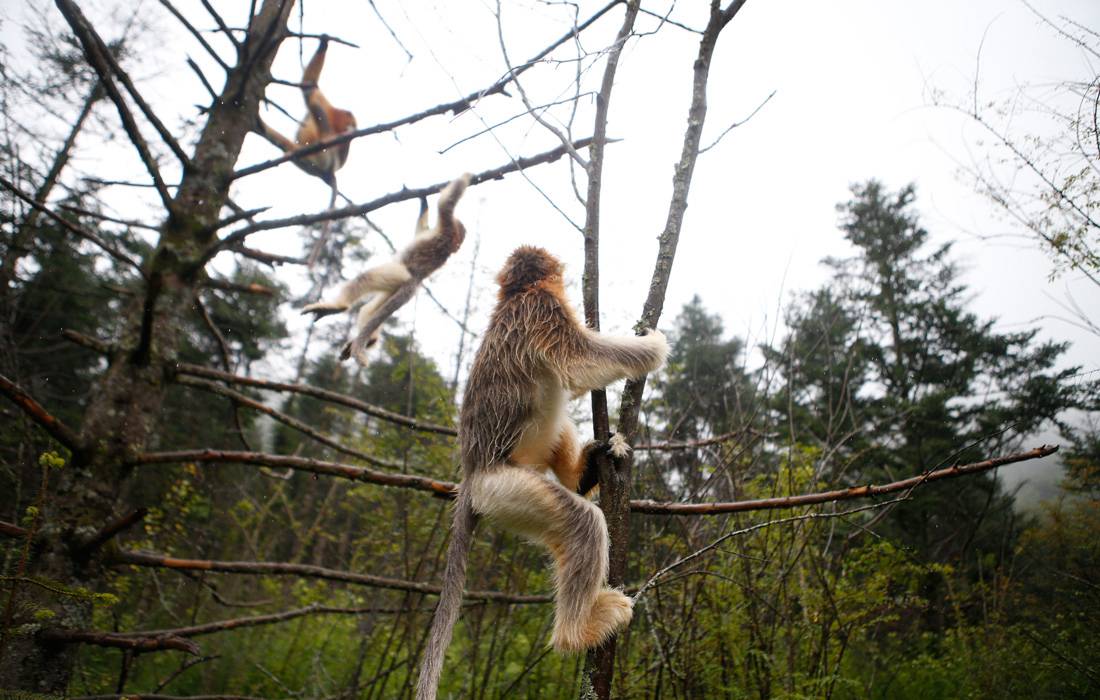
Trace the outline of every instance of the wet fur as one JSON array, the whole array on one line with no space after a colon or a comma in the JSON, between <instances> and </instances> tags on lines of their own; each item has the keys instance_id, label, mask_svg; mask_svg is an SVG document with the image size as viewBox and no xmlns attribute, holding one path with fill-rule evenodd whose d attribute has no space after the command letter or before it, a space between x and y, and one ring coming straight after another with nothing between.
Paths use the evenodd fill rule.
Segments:
<instances>
[{"instance_id":1,"label":"wet fur","mask_svg":"<svg viewBox=\"0 0 1100 700\"><path fill-rule=\"evenodd\" d=\"M435 699L444 656L458 614L473 526L478 515L547 547L554 559L555 619L551 643L559 653L579 652L602 643L632 619L631 599L605 585L608 565L608 534L602 510L575 492L582 484L593 485L590 456L599 445L578 446L575 427L565 411L570 396L602 387L620 378L639 376L662 366L668 351L664 336L655 330L640 337L605 337L584 328L565 299L560 262L543 249L524 246L514 252L499 275L499 299L470 373L461 412L459 434L464 476L457 504L442 593L422 661L417 700ZM621 454L625 444L601 446ZM553 470L557 480L546 477Z\"/></svg>"}]
</instances>

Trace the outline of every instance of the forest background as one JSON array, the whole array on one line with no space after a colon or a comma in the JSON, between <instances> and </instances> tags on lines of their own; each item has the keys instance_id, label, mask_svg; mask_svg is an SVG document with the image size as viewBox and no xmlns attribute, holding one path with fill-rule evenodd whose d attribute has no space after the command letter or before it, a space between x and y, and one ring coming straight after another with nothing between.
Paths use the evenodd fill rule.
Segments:
<instances>
[{"instance_id":1,"label":"forest background","mask_svg":"<svg viewBox=\"0 0 1100 700\"><path fill-rule=\"evenodd\" d=\"M457 477L452 430L467 368L493 299L492 275L515 244L539 243L568 262L570 295L604 330L626 333L635 322L665 329L674 347L667 368L639 384L576 405L586 436L617 428L637 446L633 460L604 467L600 499L612 526L613 582L638 595L636 621L613 645L583 658L548 654L548 571L538 549L489 527L480 528L466 604L444 675L445 697L1092 697L1097 691L1100 547L1098 397L1100 12L1086 2L976 3L966 9L875 3L584 4L188 3L57 3L4 7L0 379L2 610L0 685L13 696L408 697L435 596L450 487ZM458 212L471 232L463 248L394 319L366 369L336 361L348 324L337 318L310 325L296 311L408 239L418 199L465 170L476 177ZM288 134L302 113L297 77L323 32L335 37L320 86L335 104L355 111L362 129L337 180L344 195L318 265L299 264L322 230L327 186L285 162L254 131L257 116Z\"/></svg>"}]
</instances>

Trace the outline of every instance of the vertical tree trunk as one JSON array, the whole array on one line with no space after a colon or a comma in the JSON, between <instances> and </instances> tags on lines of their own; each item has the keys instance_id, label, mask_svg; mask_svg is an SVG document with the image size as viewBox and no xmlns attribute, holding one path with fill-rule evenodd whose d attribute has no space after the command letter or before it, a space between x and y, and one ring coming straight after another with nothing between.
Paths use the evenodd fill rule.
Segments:
<instances>
[{"instance_id":1,"label":"vertical tree trunk","mask_svg":"<svg viewBox=\"0 0 1100 700\"><path fill-rule=\"evenodd\" d=\"M706 93L711 61L720 33L743 6L746 0L733 0L722 10L717 0L710 2L710 18L701 38L697 57L693 66L694 74L692 96L680 159L675 167L672 195L664 229L659 238L658 256L639 325L645 328L655 328L661 314L698 154L707 110ZM610 543L609 584L622 587L626 582L630 527L630 504L633 458L629 456L611 468L600 468L600 502L607 521ZM588 654L581 696L608 700L611 696L617 640L613 638ZM646 378L627 381L620 405L618 431L629 443L633 443L637 433L640 403Z\"/></svg>"},{"instance_id":2,"label":"vertical tree trunk","mask_svg":"<svg viewBox=\"0 0 1100 700\"><path fill-rule=\"evenodd\" d=\"M181 340L183 318L191 311L194 293L204 274L200 262L216 236L208 227L215 223L228 198L229 179L246 135L255 122L274 56L282 40L293 1L267 0L250 24L251 31L240 49L237 65L229 71L222 94L216 100L163 224L155 251L143 266L147 277L146 288L121 318L119 340L106 371L98 381L81 427L81 448L55 480L31 575L69 586L98 590L103 571L95 558L79 552L81 544L127 504L130 469L126 465L130 458L141 452L156 427L166 388L166 379L175 361ZM29 634L11 640L0 668L0 686L41 693L62 693L69 683L74 648L48 644ZM54 612L53 626L84 628L90 626L91 604L88 596L62 597L27 588L22 594ZM72 0L55 0L67 17L82 17Z\"/></svg>"}]
</instances>

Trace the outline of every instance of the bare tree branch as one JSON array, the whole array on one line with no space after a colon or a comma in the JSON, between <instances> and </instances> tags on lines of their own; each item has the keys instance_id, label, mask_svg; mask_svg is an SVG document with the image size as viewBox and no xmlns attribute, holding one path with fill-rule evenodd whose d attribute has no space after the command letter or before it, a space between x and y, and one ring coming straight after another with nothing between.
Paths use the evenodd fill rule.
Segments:
<instances>
[{"instance_id":1,"label":"bare tree branch","mask_svg":"<svg viewBox=\"0 0 1100 700\"><path fill-rule=\"evenodd\" d=\"M814 512L767 521L726 533L716 539L709 544L683 557L659 570L643 583L632 596L636 603L658 580L671 571L693 560L714 549L724 542L734 537L750 533L767 527L794 522L816 519L824 519L845 516L872 509L881 508L907 500L908 495L881 503L876 503L838 512Z\"/></svg>"},{"instance_id":2,"label":"bare tree branch","mask_svg":"<svg viewBox=\"0 0 1100 700\"><path fill-rule=\"evenodd\" d=\"M262 413L302 433L315 441L342 453L358 458L369 464L389 469L402 470L402 463L385 460L342 444L338 441L315 430L303 422L289 415L268 406L245 395L211 381L179 374L175 380L180 384L197 388L229 398L236 405L243 406Z\"/></svg>"},{"instance_id":3,"label":"bare tree branch","mask_svg":"<svg viewBox=\"0 0 1100 700\"><path fill-rule=\"evenodd\" d=\"M81 11L72 0L54 0L80 43L90 66L95 70L105 91L115 105L124 129L138 153L149 174L166 210L172 212L172 198L164 182L157 165L135 120L113 80L109 61L105 56L94 30Z\"/></svg>"},{"instance_id":4,"label":"bare tree branch","mask_svg":"<svg viewBox=\"0 0 1100 700\"><path fill-rule=\"evenodd\" d=\"M302 457L253 452L201 449L147 453L137 456L132 462L136 464L173 463L184 462L247 464L291 469L386 486L399 487L429 492L434 495L451 498L456 485L451 482L437 480L422 476L381 472L363 467Z\"/></svg>"},{"instance_id":5,"label":"bare tree branch","mask_svg":"<svg viewBox=\"0 0 1100 700\"><path fill-rule=\"evenodd\" d=\"M228 65L205 39L202 35L186 18L183 14L173 6L169 0L159 0L162 5L180 22L207 52L219 65L222 69L228 73L230 69Z\"/></svg>"},{"instance_id":6,"label":"bare tree branch","mask_svg":"<svg viewBox=\"0 0 1100 700\"><path fill-rule=\"evenodd\" d=\"M204 264L223 248L235 245L249 235L260 231L277 229L295 225L303 226L331 220L363 215L393 203L426 197L439 192L448 185L448 181L413 189L406 188L359 205L326 210L321 212L265 221L236 230L211 247L200 262ZM566 148L560 147L533 156L516 159L504 165L471 176L470 184L475 185L487 181L500 179L506 174L558 160L566 153ZM584 148L592 142L589 137L574 142L574 148ZM302 149L294 153L303 153L306 149Z\"/></svg>"},{"instance_id":7,"label":"bare tree branch","mask_svg":"<svg viewBox=\"0 0 1100 700\"><path fill-rule=\"evenodd\" d=\"M0 521L0 535L1 535L11 538L20 539L24 538L28 535L29 531L26 529L9 522Z\"/></svg>"},{"instance_id":8,"label":"bare tree branch","mask_svg":"<svg viewBox=\"0 0 1100 700\"><path fill-rule=\"evenodd\" d=\"M175 558L153 553L126 551L120 551L112 555L112 563L157 568L184 569L256 575L282 575L301 576L349 583L371 587L412 592L428 595L438 595L441 588L437 585L331 569L318 566L277 562L221 561ZM553 601L551 595L527 595L509 594L493 591L468 591L464 594L467 599L495 603L518 604L539 604Z\"/></svg>"},{"instance_id":9,"label":"bare tree branch","mask_svg":"<svg viewBox=\"0 0 1100 700\"><path fill-rule=\"evenodd\" d=\"M0 175L0 184L34 209L43 213L74 235L92 243L117 260L134 268L139 274L143 274L141 265L135 260L119 250L97 235L76 225L59 215L21 191L11 182Z\"/></svg>"},{"instance_id":10,"label":"bare tree branch","mask_svg":"<svg viewBox=\"0 0 1100 700\"><path fill-rule=\"evenodd\" d=\"M177 637L126 636L114 633L60 629L47 629L38 633L39 638L47 642L58 644L86 644L124 649L137 653L174 650L196 655L201 652L197 643Z\"/></svg>"},{"instance_id":11,"label":"bare tree branch","mask_svg":"<svg viewBox=\"0 0 1100 700\"><path fill-rule=\"evenodd\" d=\"M370 606L366 607L343 607L315 604L304 607L277 613L224 620L171 629L118 633L122 636L162 637L167 636L187 638L217 633L229 630L273 624L309 615L339 614L344 615L383 614L401 614L413 612L431 612L433 608L385 607Z\"/></svg>"},{"instance_id":12,"label":"bare tree branch","mask_svg":"<svg viewBox=\"0 0 1100 700\"><path fill-rule=\"evenodd\" d=\"M122 532L142 521L148 512L147 508L141 507L109 523L79 545L78 549L85 553L94 551Z\"/></svg>"},{"instance_id":13,"label":"bare tree branch","mask_svg":"<svg viewBox=\"0 0 1100 700\"><path fill-rule=\"evenodd\" d=\"M4 394L35 422L60 443L75 453L81 451L84 447L77 433L48 412L45 408L31 397L27 392L3 375L0 375L0 393Z\"/></svg>"},{"instance_id":14,"label":"bare tree branch","mask_svg":"<svg viewBox=\"0 0 1100 700\"><path fill-rule=\"evenodd\" d=\"M217 278L210 278L203 283L204 287L228 292L266 296L275 296L275 290L270 287L255 283L241 284Z\"/></svg>"},{"instance_id":15,"label":"bare tree branch","mask_svg":"<svg viewBox=\"0 0 1100 700\"><path fill-rule=\"evenodd\" d=\"M362 401L350 396L304 384L278 382L231 374L189 363L179 363L175 369L178 373L230 382L273 391L297 393L351 408L378 419L419 431L452 436L456 434L456 429L411 418Z\"/></svg>"},{"instance_id":16,"label":"bare tree branch","mask_svg":"<svg viewBox=\"0 0 1100 700\"><path fill-rule=\"evenodd\" d=\"M913 477L879 485L868 485L801 495L742 501L705 503L662 503L650 500L631 500L631 510L635 512L666 515L705 515L778 509L882 495L912 488L923 483L969 475L997 468L1009 464L1042 458L1058 451L1058 446L1047 445L1030 450L968 464L949 467Z\"/></svg>"},{"instance_id":17,"label":"bare tree branch","mask_svg":"<svg viewBox=\"0 0 1100 700\"><path fill-rule=\"evenodd\" d=\"M743 428L709 438L691 441L683 441L679 442L669 441L658 443L643 444L633 446L633 451L670 451L696 449L723 443L739 438L745 435L757 435L759 431L749 428Z\"/></svg>"}]
</instances>

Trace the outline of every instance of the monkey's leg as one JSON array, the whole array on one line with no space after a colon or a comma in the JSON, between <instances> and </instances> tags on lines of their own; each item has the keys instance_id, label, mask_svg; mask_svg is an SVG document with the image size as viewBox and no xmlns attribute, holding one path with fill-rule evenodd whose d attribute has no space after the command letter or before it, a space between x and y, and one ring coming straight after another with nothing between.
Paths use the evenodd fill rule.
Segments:
<instances>
[{"instance_id":1,"label":"monkey's leg","mask_svg":"<svg viewBox=\"0 0 1100 700\"><path fill-rule=\"evenodd\" d=\"M556 593L555 624L551 643L558 652L578 652L598 645L631 620L632 602L619 591L605 587L608 564L608 534L603 514L594 504L529 469L500 465L468 480L474 510L505 527L547 546L555 560L554 576Z\"/></svg>"},{"instance_id":2,"label":"monkey's leg","mask_svg":"<svg viewBox=\"0 0 1100 700\"><path fill-rule=\"evenodd\" d=\"M588 446L583 449L580 448L575 425L567 416L563 416L558 428L558 437L549 457L549 465L560 483L569 491L578 492L578 487L585 471Z\"/></svg>"},{"instance_id":3,"label":"monkey's leg","mask_svg":"<svg viewBox=\"0 0 1100 700\"><path fill-rule=\"evenodd\" d=\"M378 332L385 320L411 299L419 284L420 280L410 276L407 281L392 290L384 300L373 312L369 317L361 318L356 330L357 334L349 343L345 345L340 355L342 361L354 356L361 364L365 364L365 352L376 339Z\"/></svg>"},{"instance_id":4,"label":"monkey's leg","mask_svg":"<svg viewBox=\"0 0 1100 700\"><path fill-rule=\"evenodd\" d=\"M391 297L393 293L378 293L360 308L352 334L357 337L360 330L369 324L370 320ZM380 336L380 327L376 326L360 349L354 353L356 361L364 367L368 364L367 350L376 344ZM353 340L349 340L341 350L341 359L351 356Z\"/></svg>"},{"instance_id":5,"label":"monkey's leg","mask_svg":"<svg viewBox=\"0 0 1100 700\"><path fill-rule=\"evenodd\" d=\"M396 261L391 261L381 265L368 269L344 285L334 300L318 302L305 306L301 313L313 313L318 318L345 311L360 298L371 292L391 292L412 278L405 265Z\"/></svg>"}]
</instances>

